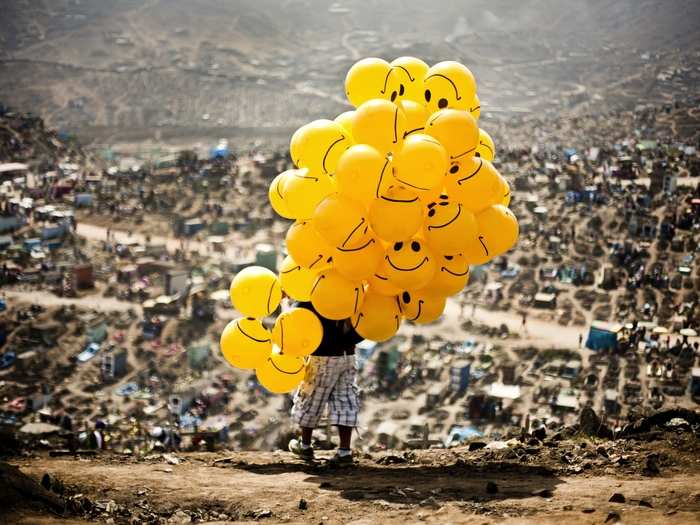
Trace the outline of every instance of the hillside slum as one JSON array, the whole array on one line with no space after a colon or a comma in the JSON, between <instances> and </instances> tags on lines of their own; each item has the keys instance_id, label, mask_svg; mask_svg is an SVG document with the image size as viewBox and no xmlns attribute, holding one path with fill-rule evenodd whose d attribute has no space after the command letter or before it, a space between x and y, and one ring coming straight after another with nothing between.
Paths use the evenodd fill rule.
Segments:
<instances>
[{"instance_id":1,"label":"hillside slum","mask_svg":"<svg viewBox=\"0 0 700 525\"><path fill-rule=\"evenodd\" d=\"M146 156L83 150L71 137L46 128L41 118L2 107L0 113L0 416L1 432L23 446L68 450L105 448L130 454L148 454L155 449L282 448L291 434L288 396L270 395L250 374L227 367L218 351L218 334L235 314L228 301L228 283L239 270L254 263L275 270L284 253L283 236L287 224L270 210L266 193L271 178L290 166L286 151L268 150L258 144L235 146L223 140L200 150L175 150ZM507 148L498 152L496 165L511 183L514 210L521 220L521 238L516 249L485 267L473 268L472 281L437 323L423 327L408 326L383 345L364 341L358 349L363 404L359 446L366 449L447 447L484 436L497 439L518 431L573 424L584 406L593 408L612 429L662 407L696 408L700 397L698 325L700 279L696 257L700 221L698 99L608 114L548 121L527 117L506 129L496 118L495 135Z\"/></svg>"}]
</instances>

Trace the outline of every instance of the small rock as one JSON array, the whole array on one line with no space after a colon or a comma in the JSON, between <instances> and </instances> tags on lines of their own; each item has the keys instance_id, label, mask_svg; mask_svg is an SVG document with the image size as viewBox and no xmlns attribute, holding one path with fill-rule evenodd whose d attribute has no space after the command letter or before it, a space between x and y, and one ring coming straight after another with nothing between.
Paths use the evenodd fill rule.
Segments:
<instances>
[{"instance_id":1,"label":"small rock","mask_svg":"<svg viewBox=\"0 0 700 525\"><path fill-rule=\"evenodd\" d=\"M255 512L254 515L255 519L268 518L272 517L273 514L271 510L267 509L265 510L260 510Z\"/></svg>"},{"instance_id":2,"label":"small rock","mask_svg":"<svg viewBox=\"0 0 700 525\"><path fill-rule=\"evenodd\" d=\"M435 508L439 508L439 505L436 500L433 496L430 496L420 502L420 506L427 507Z\"/></svg>"},{"instance_id":3,"label":"small rock","mask_svg":"<svg viewBox=\"0 0 700 525\"><path fill-rule=\"evenodd\" d=\"M488 445L484 442L480 442L476 441L477 442L473 442L469 443L469 451L475 451L486 447Z\"/></svg>"},{"instance_id":4,"label":"small rock","mask_svg":"<svg viewBox=\"0 0 700 525\"><path fill-rule=\"evenodd\" d=\"M625 496L621 493L615 493L610 497L609 502L620 503L624 503L627 501L626 500Z\"/></svg>"},{"instance_id":5,"label":"small rock","mask_svg":"<svg viewBox=\"0 0 700 525\"><path fill-rule=\"evenodd\" d=\"M586 435L597 435L599 429L601 425L600 419L592 408L588 407L584 407L581 411L579 419L579 428L582 433Z\"/></svg>"},{"instance_id":6,"label":"small rock","mask_svg":"<svg viewBox=\"0 0 700 525\"><path fill-rule=\"evenodd\" d=\"M660 470L657 463L657 459L655 455L650 455L646 461L645 467L641 473L645 476L654 476L660 474Z\"/></svg>"},{"instance_id":7,"label":"small rock","mask_svg":"<svg viewBox=\"0 0 700 525\"><path fill-rule=\"evenodd\" d=\"M640 500L639 502L639 506L642 507L653 508L653 505L649 502L645 500Z\"/></svg>"},{"instance_id":8,"label":"small rock","mask_svg":"<svg viewBox=\"0 0 700 525\"><path fill-rule=\"evenodd\" d=\"M607 516L605 522L606 523L610 522L615 523L621 521L621 517L619 513L614 511L610 511Z\"/></svg>"},{"instance_id":9,"label":"small rock","mask_svg":"<svg viewBox=\"0 0 700 525\"><path fill-rule=\"evenodd\" d=\"M404 458L399 456L393 455L388 455L376 460L378 464L386 465L406 463L408 461Z\"/></svg>"},{"instance_id":10,"label":"small rock","mask_svg":"<svg viewBox=\"0 0 700 525\"><path fill-rule=\"evenodd\" d=\"M181 510L176 511L167 521L167 523L176 524L186 524L192 522L192 517L187 513Z\"/></svg>"},{"instance_id":11,"label":"small rock","mask_svg":"<svg viewBox=\"0 0 700 525\"><path fill-rule=\"evenodd\" d=\"M41 483L42 487L43 487L47 490L51 490L51 478L49 474L45 473L42 478Z\"/></svg>"},{"instance_id":12,"label":"small rock","mask_svg":"<svg viewBox=\"0 0 700 525\"><path fill-rule=\"evenodd\" d=\"M488 481L486 485L486 493L489 494L495 494L499 492L499 491L498 487L496 483L491 481Z\"/></svg>"},{"instance_id":13,"label":"small rock","mask_svg":"<svg viewBox=\"0 0 700 525\"><path fill-rule=\"evenodd\" d=\"M564 505L562 508L562 510L567 511L571 511L573 510L573 506L571 505Z\"/></svg>"},{"instance_id":14,"label":"small rock","mask_svg":"<svg viewBox=\"0 0 700 525\"><path fill-rule=\"evenodd\" d=\"M598 446L596 450L597 453L606 459L609 458L609 455L606 449L602 446Z\"/></svg>"},{"instance_id":15,"label":"small rock","mask_svg":"<svg viewBox=\"0 0 700 525\"><path fill-rule=\"evenodd\" d=\"M298 506L299 510L307 510L308 506L307 501L303 498L299 500Z\"/></svg>"},{"instance_id":16,"label":"small rock","mask_svg":"<svg viewBox=\"0 0 700 525\"><path fill-rule=\"evenodd\" d=\"M552 498L553 496L552 490L546 488L544 489L537 490L530 493L534 496L538 496L544 498Z\"/></svg>"},{"instance_id":17,"label":"small rock","mask_svg":"<svg viewBox=\"0 0 700 525\"><path fill-rule=\"evenodd\" d=\"M582 509L583 514L584 513L594 513L596 509L595 508L587 507L586 507Z\"/></svg>"},{"instance_id":18,"label":"small rock","mask_svg":"<svg viewBox=\"0 0 700 525\"><path fill-rule=\"evenodd\" d=\"M541 442L538 438L534 437L533 437L529 439L527 443L530 446L535 447L540 446Z\"/></svg>"},{"instance_id":19,"label":"small rock","mask_svg":"<svg viewBox=\"0 0 700 525\"><path fill-rule=\"evenodd\" d=\"M176 456L172 454L163 454L162 457L167 463L173 465L177 465L180 463L180 459Z\"/></svg>"},{"instance_id":20,"label":"small rock","mask_svg":"<svg viewBox=\"0 0 700 525\"><path fill-rule=\"evenodd\" d=\"M546 436L546 430L544 426L542 426L532 432L532 436L540 440L541 441L543 441Z\"/></svg>"}]
</instances>

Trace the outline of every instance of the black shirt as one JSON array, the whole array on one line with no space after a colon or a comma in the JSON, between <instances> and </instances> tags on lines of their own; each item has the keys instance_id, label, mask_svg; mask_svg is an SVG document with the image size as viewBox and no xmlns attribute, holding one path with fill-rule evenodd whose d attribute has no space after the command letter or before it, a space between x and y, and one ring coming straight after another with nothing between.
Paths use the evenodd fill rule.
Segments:
<instances>
[{"instance_id":1,"label":"black shirt","mask_svg":"<svg viewBox=\"0 0 700 525\"><path fill-rule=\"evenodd\" d=\"M355 345L364 339L354 330L350 319L338 320L330 320L320 315L314 308L311 302L296 302L293 306L308 309L317 315L323 327L323 336L319 347L310 355L327 357L334 356L350 355L354 354Z\"/></svg>"}]
</instances>

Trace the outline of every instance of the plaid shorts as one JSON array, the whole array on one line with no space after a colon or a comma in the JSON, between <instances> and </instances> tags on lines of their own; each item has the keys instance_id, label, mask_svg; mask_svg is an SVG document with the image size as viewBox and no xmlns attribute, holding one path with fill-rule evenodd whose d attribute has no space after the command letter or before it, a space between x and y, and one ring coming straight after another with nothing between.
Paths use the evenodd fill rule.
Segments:
<instances>
[{"instance_id":1,"label":"plaid shorts","mask_svg":"<svg viewBox=\"0 0 700 525\"><path fill-rule=\"evenodd\" d=\"M356 370L355 354L342 356L310 356L307 366L304 379L295 393L292 411L292 418L299 426L315 428L323 415L327 405L329 408L329 425L356 427L358 422L359 402L359 391L355 382Z\"/></svg>"}]
</instances>

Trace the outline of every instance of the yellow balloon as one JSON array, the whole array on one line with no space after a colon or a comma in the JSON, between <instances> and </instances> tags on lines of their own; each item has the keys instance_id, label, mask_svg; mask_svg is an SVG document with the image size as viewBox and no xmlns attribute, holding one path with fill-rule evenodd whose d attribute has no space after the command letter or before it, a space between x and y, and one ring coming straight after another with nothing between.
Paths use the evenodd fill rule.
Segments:
<instances>
[{"instance_id":1,"label":"yellow balloon","mask_svg":"<svg viewBox=\"0 0 700 525\"><path fill-rule=\"evenodd\" d=\"M369 226L362 205L356 201L338 194L334 194L325 198L317 207L314 215L313 224L319 234L327 243L336 248L343 247L356 246L368 240L369 236Z\"/></svg>"},{"instance_id":2,"label":"yellow balloon","mask_svg":"<svg viewBox=\"0 0 700 525\"><path fill-rule=\"evenodd\" d=\"M511 249L517 241L519 234L519 227L518 222L515 216L509 209L504 206L497 204L490 207L478 214L476 218L479 232L478 239L483 246L490 258L495 257L504 253Z\"/></svg>"},{"instance_id":3,"label":"yellow balloon","mask_svg":"<svg viewBox=\"0 0 700 525\"><path fill-rule=\"evenodd\" d=\"M360 281L369 278L375 271L380 264L384 255L384 249L380 242L375 238L371 238L361 244L344 248L335 248L333 256L333 267L344 277L353 281Z\"/></svg>"},{"instance_id":4,"label":"yellow balloon","mask_svg":"<svg viewBox=\"0 0 700 525\"><path fill-rule=\"evenodd\" d=\"M313 216L314 211L319 202L336 190L332 180L328 175L321 173L311 173L306 169L299 169L289 174L286 178L284 186L285 203L294 217L298 219L307 219Z\"/></svg>"},{"instance_id":5,"label":"yellow balloon","mask_svg":"<svg viewBox=\"0 0 700 525\"><path fill-rule=\"evenodd\" d=\"M237 274L231 282L230 291L230 296L233 306L246 317L261 318L265 317L277 309L281 300L282 292L281 285L275 274L267 268L256 266L252 266L244 269Z\"/></svg>"},{"instance_id":6,"label":"yellow balloon","mask_svg":"<svg viewBox=\"0 0 700 525\"><path fill-rule=\"evenodd\" d=\"M220 343L220 348L223 356L230 365L243 369L252 369L262 365L272 352L271 334L258 320L250 318L239 318L228 323L221 334Z\"/></svg>"},{"instance_id":7,"label":"yellow balloon","mask_svg":"<svg viewBox=\"0 0 700 525\"><path fill-rule=\"evenodd\" d=\"M510 203L511 199L511 191L510 186L508 182L505 177L501 176L502 195L502 199L500 203L501 204L506 207L508 207Z\"/></svg>"},{"instance_id":8,"label":"yellow balloon","mask_svg":"<svg viewBox=\"0 0 700 525\"><path fill-rule=\"evenodd\" d=\"M272 340L281 350L284 355L303 357L314 352L320 344L323 336L323 328L321 322L314 312L306 308L297 307L281 314L276 320L272 333Z\"/></svg>"},{"instance_id":9,"label":"yellow balloon","mask_svg":"<svg viewBox=\"0 0 700 525\"><path fill-rule=\"evenodd\" d=\"M398 105L404 113L407 120L405 137L407 137L414 133L423 132L424 129L429 116L427 108L423 105L407 99L399 101Z\"/></svg>"},{"instance_id":10,"label":"yellow balloon","mask_svg":"<svg viewBox=\"0 0 700 525\"><path fill-rule=\"evenodd\" d=\"M299 264L303 267L315 269L321 269L332 255L333 248L318 233L311 220L305 221L298 221L291 225L286 234L286 245L289 255Z\"/></svg>"},{"instance_id":11,"label":"yellow balloon","mask_svg":"<svg viewBox=\"0 0 700 525\"><path fill-rule=\"evenodd\" d=\"M444 310L446 302L446 297L433 293L427 289L415 291L405 291L400 294L399 299L399 305L404 318L409 321L421 324L429 323L438 319Z\"/></svg>"},{"instance_id":12,"label":"yellow balloon","mask_svg":"<svg viewBox=\"0 0 700 525\"><path fill-rule=\"evenodd\" d=\"M270 392L281 394L291 392L300 384L304 377L306 367L303 359L295 356L275 352L260 366L256 370L256 375L260 384Z\"/></svg>"},{"instance_id":13,"label":"yellow balloon","mask_svg":"<svg viewBox=\"0 0 700 525\"><path fill-rule=\"evenodd\" d=\"M443 184L445 172L447 171L448 161L447 153L442 144L430 136L422 134L414 134L407 137L402 148L396 155L393 163L395 179L402 184L419 193L430 191Z\"/></svg>"},{"instance_id":14,"label":"yellow balloon","mask_svg":"<svg viewBox=\"0 0 700 525\"><path fill-rule=\"evenodd\" d=\"M341 113L333 120L342 126L352 140L354 140L352 133L355 111L352 110Z\"/></svg>"},{"instance_id":15,"label":"yellow balloon","mask_svg":"<svg viewBox=\"0 0 700 525\"><path fill-rule=\"evenodd\" d=\"M348 280L335 270L327 269L319 273L312 289L311 300L315 310L322 316L328 319L337 320L349 318L358 312L364 298L364 289L361 282Z\"/></svg>"},{"instance_id":16,"label":"yellow balloon","mask_svg":"<svg viewBox=\"0 0 700 525\"><path fill-rule=\"evenodd\" d=\"M502 198L502 185L500 175L490 162L480 157L467 157L452 163L448 171L445 184L447 191L451 198L464 205L466 209L476 214L494 204L501 202Z\"/></svg>"},{"instance_id":17,"label":"yellow balloon","mask_svg":"<svg viewBox=\"0 0 700 525\"><path fill-rule=\"evenodd\" d=\"M391 283L405 290L416 290L425 286L434 276L436 269L435 258L425 242L417 237L411 239L397 242L387 248L384 263L380 266L379 271L382 275L386 275Z\"/></svg>"},{"instance_id":18,"label":"yellow balloon","mask_svg":"<svg viewBox=\"0 0 700 525\"><path fill-rule=\"evenodd\" d=\"M391 62L392 70L392 77L398 78L400 83L403 87L403 94L399 88L399 97L405 100L409 100L425 105L423 80L429 68L428 64L417 58L408 56L404 56L396 59Z\"/></svg>"},{"instance_id":19,"label":"yellow balloon","mask_svg":"<svg viewBox=\"0 0 700 525\"><path fill-rule=\"evenodd\" d=\"M374 199L370 205L368 216L370 225L375 234L384 241L393 242L404 240L413 236L420 228L423 222L424 214L423 206L416 193L402 186L395 185L388 188L378 199Z\"/></svg>"},{"instance_id":20,"label":"yellow balloon","mask_svg":"<svg viewBox=\"0 0 700 525\"><path fill-rule=\"evenodd\" d=\"M437 201L429 204L423 231L425 239L434 253L445 254L457 253L466 248L469 242L477 237L477 224L474 214L455 201L450 200L447 195L441 195Z\"/></svg>"},{"instance_id":21,"label":"yellow balloon","mask_svg":"<svg viewBox=\"0 0 700 525\"><path fill-rule=\"evenodd\" d=\"M476 239L470 241L466 249L462 252L469 265L482 265L490 261L492 257L490 256L488 247L483 236L479 235Z\"/></svg>"},{"instance_id":22,"label":"yellow balloon","mask_svg":"<svg viewBox=\"0 0 700 525\"><path fill-rule=\"evenodd\" d=\"M363 338L378 342L387 340L394 336L400 327L401 315L398 304L397 298L382 295L375 293L367 293L361 308L357 314L352 317L352 324L355 331Z\"/></svg>"},{"instance_id":23,"label":"yellow balloon","mask_svg":"<svg viewBox=\"0 0 700 525\"><path fill-rule=\"evenodd\" d=\"M276 213L284 218L293 219L294 216L289 209L285 201L284 194L284 189L287 175L293 170L288 170L277 175L270 184L268 194L269 199L272 206Z\"/></svg>"},{"instance_id":24,"label":"yellow balloon","mask_svg":"<svg viewBox=\"0 0 700 525\"><path fill-rule=\"evenodd\" d=\"M476 82L474 76L466 66L454 61L444 61L430 67L424 78L424 99L431 114L441 109L448 108L467 110L476 94Z\"/></svg>"},{"instance_id":25,"label":"yellow balloon","mask_svg":"<svg viewBox=\"0 0 700 525\"><path fill-rule=\"evenodd\" d=\"M479 129L475 119L468 112L451 109L445 109L432 114L426 124L425 133L438 140L445 148L451 161L457 160L468 156L472 156L478 144L479 134Z\"/></svg>"},{"instance_id":26,"label":"yellow balloon","mask_svg":"<svg viewBox=\"0 0 700 525\"><path fill-rule=\"evenodd\" d=\"M492 139L488 133L482 129L479 129L479 135L478 144L475 151L475 156L479 156L489 161L493 161L495 154L495 145Z\"/></svg>"},{"instance_id":27,"label":"yellow balloon","mask_svg":"<svg viewBox=\"0 0 700 525\"><path fill-rule=\"evenodd\" d=\"M292 161L297 168L301 167L299 162L300 158L300 146L303 138L306 132L308 125L307 123L296 130L290 139L290 143L289 150Z\"/></svg>"},{"instance_id":28,"label":"yellow balloon","mask_svg":"<svg viewBox=\"0 0 700 525\"><path fill-rule=\"evenodd\" d=\"M481 111L481 105L480 100L477 94L475 94L473 99L469 107L469 111L472 116L478 121L480 117Z\"/></svg>"},{"instance_id":29,"label":"yellow balloon","mask_svg":"<svg viewBox=\"0 0 700 525\"><path fill-rule=\"evenodd\" d=\"M371 201L382 193L392 182L391 171L391 162L387 155L383 155L373 147L363 144L357 144L345 151L339 160L335 175L338 190L340 194L345 195L361 203L367 207Z\"/></svg>"},{"instance_id":30,"label":"yellow balloon","mask_svg":"<svg viewBox=\"0 0 700 525\"><path fill-rule=\"evenodd\" d=\"M299 264L291 257L287 256L283 261L279 271L279 278L283 291L292 298L299 301L309 301L311 289L319 270L304 267Z\"/></svg>"},{"instance_id":31,"label":"yellow balloon","mask_svg":"<svg viewBox=\"0 0 700 525\"><path fill-rule=\"evenodd\" d=\"M327 175L334 173L340 155L353 144L350 134L338 123L327 119L319 119L304 126L296 147L297 157L295 161L299 168L308 168L310 174L322 173Z\"/></svg>"},{"instance_id":32,"label":"yellow balloon","mask_svg":"<svg viewBox=\"0 0 700 525\"><path fill-rule=\"evenodd\" d=\"M391 283L386 275L382 274L378 269L374 275L370 276L367 280L369 286L366 292L369 293L371 292L387 296L396 296L402 291L399 287Z\"/></svg>"},{"instance_id":33,"label":"yellow balloon","mask_svg":"<svg viewBox=\"0 0 700 525\"><path fill-rule=\"evenodd\" d=\"M345 90L347 98L353 106L358 107L368 100L381 98L389 100L391 93L387 91L387 86L388 78L392 70L391 65L383 59L377 58L364 58L353 65L348 72L345 79Z\"/></svg>"},{"instance_id":34,"label":"yellow balloon","mask_svg":"<svg viewBox=\"0 0 700 525\"><path fill-rule=\"evenodd\" d=\"M468 283L470 271L466 257L461 253L456 255L445 255L438 258L438 269L434 277L425 288L437 295L444 296L450 296L456 294L462 290Z\"/></svg>"},{"instance_id":35,"label":"yellow balloon","mask_svg":"<svg viewBox=\"0 0 700 525\"><path fill-rule=\"evenodd\" d=\"M371 99L357 108L354 121L353 135L357 143L370 145L377 149L381 154L395 153L403 146L404 134L407 130L407 118L399 106L387 100L379 99Z\"/></svg>"}]
</instances>

